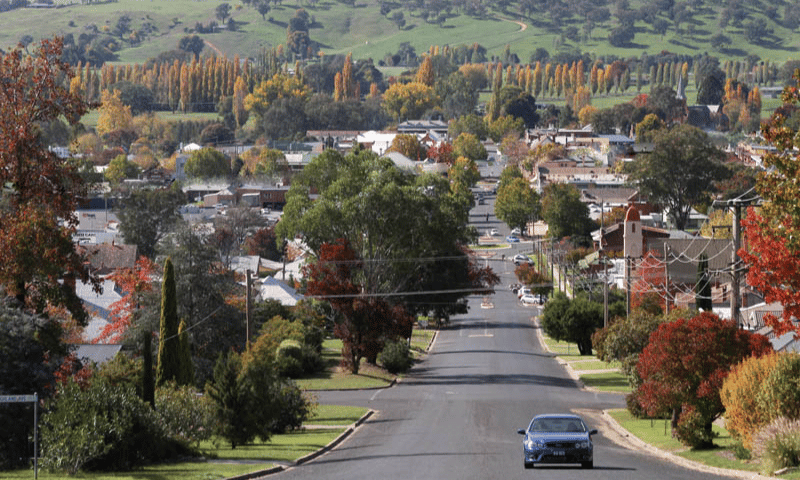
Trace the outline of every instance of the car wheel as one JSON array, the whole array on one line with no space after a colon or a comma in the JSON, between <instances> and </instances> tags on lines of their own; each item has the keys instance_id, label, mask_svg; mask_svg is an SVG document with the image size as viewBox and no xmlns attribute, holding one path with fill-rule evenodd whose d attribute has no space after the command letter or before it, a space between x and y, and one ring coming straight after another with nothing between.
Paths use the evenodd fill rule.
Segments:
<instances>
[{"instance_id":1,"label":"car wheel","mask_svg":"<svg viewBox=\"0 0 800 480\"><path fill-rule=\"evenodd\" d=\"M583 469L593 469L593 461L588 461L590 462L582 462L581 466L582 466Z\"/></svg>"},{"instance_id":2,"label":"car wheel","mask_svg":"<svg viewBox=\"0 0 800 480\"><path fill-rule=\"evenodd\" d=\"M532 463L525 462L524 464L524 468L527 469L532 469L534 466L534 464Z\"/></svg>"}]
</instances>

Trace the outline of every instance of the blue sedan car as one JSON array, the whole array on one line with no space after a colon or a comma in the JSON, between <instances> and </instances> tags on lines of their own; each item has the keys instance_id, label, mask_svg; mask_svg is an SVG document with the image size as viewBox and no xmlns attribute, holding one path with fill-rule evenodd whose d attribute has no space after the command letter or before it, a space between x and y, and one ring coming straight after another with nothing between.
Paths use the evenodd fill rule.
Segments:
<instances>
[{"instance_id":1,"label":"blue sedan car","mask_svg":"<svg viewBox=\"0 0 800 480\"><path fill-rule=\"evenodd\" d=\"M524 467L528 469L533 468L536 463L553 463L557 464L572 463L580 464L584 468L593 468L593 445L591 436L598 433L596 429L589 429L581 417L571 414L548 414L535 416L531 421L527 429L521 429L517 432L523 435Z\"/></svg>"},{"instance_id":2,"label":"blue sedan car","mask_svg":"<svg viewBox=\"0 0 800 480\"><path fill-rule=\"evenodd\" d=\"M505 240L510 243L516 243L520 242L520 240L519 238L515 236L510 235L508 236L507 236Z\"/></svg>"}]
</instances>

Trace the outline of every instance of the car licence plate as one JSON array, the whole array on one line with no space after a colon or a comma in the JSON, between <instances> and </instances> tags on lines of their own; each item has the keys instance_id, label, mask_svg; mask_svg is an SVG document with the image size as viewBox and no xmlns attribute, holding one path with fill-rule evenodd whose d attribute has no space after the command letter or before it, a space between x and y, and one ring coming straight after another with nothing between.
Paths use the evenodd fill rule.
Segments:
<instances>
[{"instance_id":1,"label":"car licence plate","mask_svg":"<svg viewBox=\"0 0 800 480\"><path fill-rule=\"evenodd\" d=\"M554 450L552 453L553 456L565 456L565 451L561 450Z\"/></svg>"}]
</instances>

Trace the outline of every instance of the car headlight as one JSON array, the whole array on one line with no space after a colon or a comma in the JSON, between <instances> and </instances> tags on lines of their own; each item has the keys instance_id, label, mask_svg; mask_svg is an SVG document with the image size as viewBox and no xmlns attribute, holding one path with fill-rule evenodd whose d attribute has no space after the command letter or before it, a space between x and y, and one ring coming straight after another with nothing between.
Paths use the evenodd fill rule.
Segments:
<instances>
[{"instance_id":1,"label":"car headlight","mask_svg":"<svg viewBox=\"0 0 800 480\"><path fill-rule=\"evenodd\" d=\"M588 441L583 441L579 442L576 444L577 448L583 449L587 449L591 448L592 445L590 441L586 440Z\"/></svg>"},{"instance_id":2,"label":"car headlight","mask_svg":"<svg viewBox=\"0 0 800 480\"><path fill-rule=\"evenodd\" d=\"M529 438L525 438L524 445L527 449L542 448L545 446L544 442L541 440L533 440Z\"/></svg>"}]
</instances>

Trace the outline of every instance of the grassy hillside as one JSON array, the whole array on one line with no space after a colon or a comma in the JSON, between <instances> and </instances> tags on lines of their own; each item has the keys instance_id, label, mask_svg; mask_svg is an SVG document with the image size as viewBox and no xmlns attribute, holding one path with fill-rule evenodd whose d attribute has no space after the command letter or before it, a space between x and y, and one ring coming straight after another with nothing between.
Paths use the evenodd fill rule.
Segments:
<instances>
[{"instance_id":1,"label":"grassy hillside","mask_svg":"<svg viewBox=\"0 0 800 480\"><path fill-rule=\"evenodd\" d=\"M224 55L254 56L262 47L286 43L286 27L297 8L305 8L316 21L309 33L312 40L320 43L325 54L353 53L354 58L372 58L377 62L387 54L396 52L400 43L409 41L419 54L434 45L482 44L491 55L500 55L506 44L523 61L527 61L535 50L541 47L554 54L557 48L582 51L599 56L639 57L644 51L653 54L665 50L681 54L696 55L706 52L720 57L741 60L749 54L778 63L799 58L800 33L792 32L764 14L766 5L773 4L783 6L783 2L751 2L744 6L747 16L740 27L728 26L723 32L732 42L715 51L709 43L711 36L719 32L718 22L719 2L707 0L690 12L678 35L672 22L664 36L654 32L652 27L641 21L635 23L635 38L624 47L612 47L608 41L609 32L618 24L614 17L595 26L586 41L568 32L582 31L583 21L574 16L562 20L560 28L554 28L547 15L531 14L531 18L520 15L515 1L502 10L488 10L483 20L453 11L442 26L428 23L419 16L421 10L403 10L407 24L401 30L387 16L381 15L378 0L356 0L354 7L333 1L306 2L288 2L272 6L265 19L253 8L231 0L232 18L240 25L237 32L224 31L201 35ZM51 9L22 9L0 13L0 47L7 48L29 34L36 40L58 34L72 33L76 38L92 24L100 31L112 30L122 15L129 15L134 30L148 22L156 28L141 44L130 48L126 42L118 53L120 62L141 63L163 51L175 48L180 38L192 30L197 22L206 23L215 20L215 9L222 2L214 0L119 0L112 3L82 5L77 4ZM747 24L762 18L773 32L757 45L750 44L745 37ZM640 0L630 0L630 8L635 11L644 3ZM401 11L399 2L392 11Z\"/></svg>"}]
</instances>

